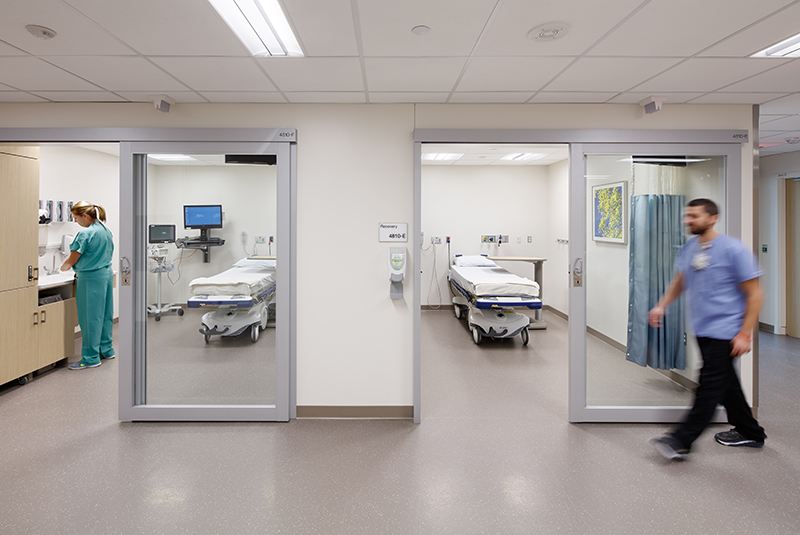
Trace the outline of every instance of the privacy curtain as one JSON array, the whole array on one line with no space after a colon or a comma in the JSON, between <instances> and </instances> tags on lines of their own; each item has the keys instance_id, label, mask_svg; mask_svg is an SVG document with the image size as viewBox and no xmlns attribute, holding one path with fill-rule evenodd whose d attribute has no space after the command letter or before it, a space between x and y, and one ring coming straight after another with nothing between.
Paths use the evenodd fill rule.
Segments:
<instances>
[{"instance_id":1,"label":"privacy curtain","mask_svg":"<svg viewBox=\"0 0 800 535\"><path fill-rule=\"evenodd\" d=\"M647 318L649 310L655 305L667 289L674 275L674 265L680 247L684 242L682 216L685 200L683 195L666 195L647 194L632 196L630 216L629 313L628 322L627 359L640 365L661 369L685 369L684 320L684 303L682 297L675 301L667 309L661 328L653 328L648 325Z\"/></svg>"}]
</instances>

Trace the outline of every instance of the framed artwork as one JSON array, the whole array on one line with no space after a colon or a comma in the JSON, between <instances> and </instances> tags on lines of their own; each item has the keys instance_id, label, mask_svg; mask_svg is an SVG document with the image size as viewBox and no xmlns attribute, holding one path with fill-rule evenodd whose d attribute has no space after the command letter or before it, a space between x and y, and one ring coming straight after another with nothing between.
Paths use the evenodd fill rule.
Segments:
<instances>
[{"instance_id":1,"label":"framed artwork","mask_svg":"<svg viewBox=\"0 0 800 535\"><path fill-rule=\"evenodd\" d=\"M624 244L627 240L625 207L627 203L626 187L628 182L616 182L592 187L593 219L593 230L592 234L593 240Z\"/></svg>"}]
</instances>

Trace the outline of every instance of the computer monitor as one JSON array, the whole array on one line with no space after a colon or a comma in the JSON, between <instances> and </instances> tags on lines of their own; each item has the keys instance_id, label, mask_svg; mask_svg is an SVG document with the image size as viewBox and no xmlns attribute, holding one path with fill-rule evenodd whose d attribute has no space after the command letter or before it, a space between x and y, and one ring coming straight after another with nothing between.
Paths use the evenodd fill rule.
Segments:
<instances>
[{"instance_id":1,"label":"computer monitor","mask_svg":"<svg viewBox=\"0 0 800 535\"><path fill-rule=\"evenodd\" d=\"M222 205L184 205L184 227L188 229L216 229L223 228L222 217Z\"/></svg>"},{"instance_id":2,"label":"computer monitor","mask_svg":"<svg viewBox=\"0 0 800 535\"><path fill-rule=\"evenodd\" d=\"M165 243L171 243L175 242L176 234L176 229L175 225L149 225L149 231L148 236L150 244Z\"/></svg>"}]
</instances>

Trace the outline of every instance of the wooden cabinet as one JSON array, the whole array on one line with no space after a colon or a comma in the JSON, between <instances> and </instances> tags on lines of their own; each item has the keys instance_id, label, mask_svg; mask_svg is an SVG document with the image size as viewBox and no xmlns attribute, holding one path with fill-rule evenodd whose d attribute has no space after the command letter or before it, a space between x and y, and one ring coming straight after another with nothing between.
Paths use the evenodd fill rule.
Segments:
<instances>
[{"instance_id":1,"label":"wooden cabinet","mask_svg":"<svg viewBox=\"0 0 800 535\"><path fill-rule=\"evenodd\" d=\"M4 316L0 322L0 384L19 378L37 369L38 355L38 342L38 291L37 287L32 287L0 292L0 310Z\"/></svg>"},{"instance_id":2,"label":"wooden cabinet","mask_svg":"<svg viewBox=\"0 0 800 535\"><path fill-rule=\"evenodd\" d=\"M59 361L74 352L74 326L77 318L75 300L71 298L66 300L38 307L39 321L37 338L38 346L38 358L35 369L39 369Z\"/></svg>"},{"instance_id":3,"label":"wooden cabinet","mask_svg":"<svg viewBox=\"0 0 800 535\"><path fill-rule=\"evenodd\" d=\"M0 211L0 227L2 234L0 241L0 291L36 286L38 275L38 206L39 184L39 161L31 158L10 155L0 152L0 189L3 199L3 207ZM4 315L8 309L1 309Z\"/></svg>"}]
</instances>

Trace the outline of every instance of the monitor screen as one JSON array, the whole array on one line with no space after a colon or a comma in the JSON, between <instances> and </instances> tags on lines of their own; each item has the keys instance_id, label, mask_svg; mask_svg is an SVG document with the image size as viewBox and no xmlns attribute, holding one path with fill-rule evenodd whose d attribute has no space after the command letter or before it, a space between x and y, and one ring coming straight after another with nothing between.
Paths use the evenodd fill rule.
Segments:
<instances>
[{"instance_id":1,"label":"monitor screen","mask_svg":"<svg viewBox=\"0 0 800 535\"><path fill-rule=\"evenodd\" d=\"M153 244L158 243L175 243L176 229L175 225L149 225L149 243Z\"/></svg>"},{"instance_id":2,"label":"monitor screen","mask_svg":"<svg viewBox=\"0 0 800 535\"><path fill-rule=\"evenodd\" d=\"M222 228L222 205L184 205L184 227L188 229L201 229Z\"/></svg>"}]
</instances>

